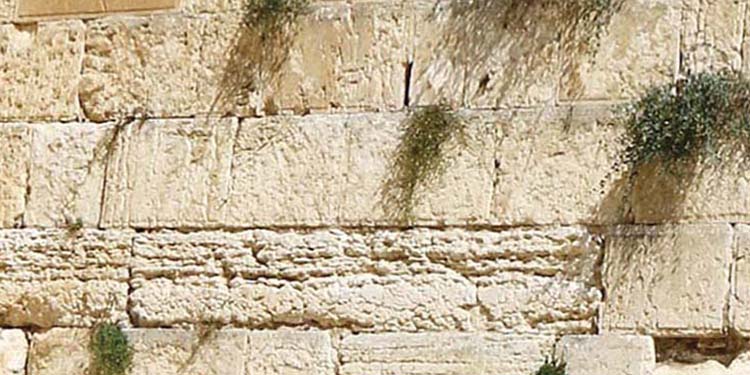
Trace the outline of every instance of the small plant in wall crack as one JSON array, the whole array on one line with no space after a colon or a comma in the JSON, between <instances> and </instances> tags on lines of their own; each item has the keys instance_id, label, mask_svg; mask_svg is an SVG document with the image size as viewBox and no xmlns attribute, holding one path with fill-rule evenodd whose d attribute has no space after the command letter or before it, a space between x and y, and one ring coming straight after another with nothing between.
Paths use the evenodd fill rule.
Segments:
<instances>
[{"instance_id":1,"label":"small plant in wall crack","mask_svg":"<svg viewBox=\"0 0 750 375\"><path fill-rule=\"evenodd\" d=\"M126 375L131 366L133 355L133 350L129 342L127 337L120 328L112 324L106 323L97 326L92 335L90 345L92 357L92 375Z\"/></svg>"},{"instance_id":2,"label":"small plant in wall crack","mask_svg":"<svg viewBox=\"0 0 750 375\"><path fill-rule=\"evenodd\" d=\"M652 88L640 99L627 106L619 120L624 123L625 131L623 139L625 148L617 166L627 166L631 174L636 173L639 167L651 163L657 163L665 170L672 172L681 171L701 160L712 161L722 161L722 153L729 150L747 152L750 141L750 81L735 72L724 71L717 73L701 73L689 76L676 82Z\"/></svg>"},{"instance_id":3,"label":"small plant in wall crack","mask_svg":"<svg viewBox=\"0 0 750 375\"><path fill-rule=\"evenodd\" d=\"M391 159L389 173L382 190L382 200L387 215L402 222L411 222L414 218L414 208L420 201L422 192L443 175L450 163L450 157L458 147L467 147L466 122L445 105L431 105L412 110L402 124L402 133L400 142Z\"/></svg>"},{"instance_id":4,"label":"small plant in wall crack","mask_svg":"<svg viewBox=\"0 0 750 375\"><path fill-rule=\"evenodd\" d=\"M558 360L554 356L550 357L546 358L544 364L536 371L534 375L566 375L566 366L565 362Z\"/></svg>"},{"instance_id":5,"label":"small plant in wall crack","mask_svg":"<svg viewBox=\"0 0 750 375\"><path fill-rule=\"evenodd\" d=\"M210 111L212 113L229 111L236 103L247 104L250 93L260 91L266 86L274 84L278 79L283 64L287 61L292 43L297 32L297 20L309 11L310 0L244 0L242 21L236 34L219 83L219 87Z\"/></svg>"}]
</instances>

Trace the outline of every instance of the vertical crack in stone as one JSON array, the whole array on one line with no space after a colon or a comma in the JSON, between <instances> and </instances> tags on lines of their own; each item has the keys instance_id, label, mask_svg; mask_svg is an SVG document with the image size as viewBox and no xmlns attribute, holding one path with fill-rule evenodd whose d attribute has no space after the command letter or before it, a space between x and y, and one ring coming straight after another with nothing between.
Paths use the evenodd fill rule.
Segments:
<instances>
[{"instance_id":1,"label":"vertical crack in stone","mask_svg":"<svg viewBox=\"0 0 750 375\"><path fill-rule=\"evenodd\" d=\"M410 59L405 65L405 82L404 103L404 107L409 107L410 103L410 95L412 76L414 61Z\"/></svg>"},{"instance_id":2,"label":"vertical crack in stone","mask_svg":"<svg viewBox=\"0 0 750 375\"><path fill-rule=\"evenodd\" d=\"M735 294L736 269L739 258L739 246L736 228L736 224L730 224L731 230L730 234L732 238L730 252L731 250L728 274L728 289L725 297L722 321L723 319L722 328L723 334L727 335L731 333L732 327L733 325L731 321L731 308L732 300Z\"/></svg>"}]
</instances>

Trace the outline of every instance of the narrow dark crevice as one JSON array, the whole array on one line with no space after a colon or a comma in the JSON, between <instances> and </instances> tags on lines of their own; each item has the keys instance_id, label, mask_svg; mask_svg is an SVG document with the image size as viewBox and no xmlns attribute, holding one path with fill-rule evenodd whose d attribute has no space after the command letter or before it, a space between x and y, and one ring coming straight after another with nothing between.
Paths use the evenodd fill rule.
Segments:
<instances>
[{"instance_id":1,"label":"narrow dark crevice","mask_svg":"<svg viewBox=\"0 0 750 375\"><path fill-rule=\"evenodd\" d=\"M409 107L411 102L410 97L411 84L414 61L408 61L405 65L405 83L404 88L405 86L404 99L404 107Z\"/></svg>"}]
</instances>

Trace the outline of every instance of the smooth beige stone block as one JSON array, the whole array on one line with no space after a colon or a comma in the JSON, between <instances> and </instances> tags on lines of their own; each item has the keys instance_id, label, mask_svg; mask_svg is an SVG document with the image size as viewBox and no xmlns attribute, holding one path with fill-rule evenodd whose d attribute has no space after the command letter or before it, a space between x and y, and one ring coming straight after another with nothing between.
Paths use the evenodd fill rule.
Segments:
<instances>
[{"instance_id":1,"label":"smooth beige stone block","mask_svg":"<svg viewBox=\"0 0 750 375\"><path fill-rule=\"evenodd\" d=\"M641 332L656 336L692 337L721 335L724 331L724 313L727 296L730 290L729 279L732 250L733 228L727 224L710 225L666 225L653 227L637 226L617 227L608 237L604 258L603 281L607 296L604 306L602 328L606 332Z\"/></svg>"},{"instance_id":2,"label":"smooth beige stone block","mask_svg":"<svg viewBox=\"0 0 750 375\"><path fill-rule=\"evenodd\" d=\"M566 362L566 375L601 375L605 374L632 375L653 375L656 362L656 358L653 338L646 336L633 336L607 334L596 336L564 336L555 348L559 357Z\"/></svg>"},{"instance_id":3,"label":"smooth beige stone block","mask_svg":"<svg viewBox=\"0 0 750 375\"><path fill-rule=\"evenodd\" d=\"M24 331L12 329L0 329L0 375L26 375L25 371L27 356L29 345Z\"/></svg>"}]
</instances>

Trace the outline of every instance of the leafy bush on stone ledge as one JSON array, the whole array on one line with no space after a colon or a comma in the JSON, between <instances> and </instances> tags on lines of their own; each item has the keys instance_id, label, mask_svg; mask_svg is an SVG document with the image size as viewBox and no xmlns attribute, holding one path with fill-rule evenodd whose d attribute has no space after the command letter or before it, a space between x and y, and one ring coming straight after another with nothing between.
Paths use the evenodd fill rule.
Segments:
<instances>
[{"instance_id":1,"label":"leafy bush on stone ledge","mask_svg":"<svg viewBox=\"0 0 750 375\"><path fill-rule=\"evenodd\" d=\"M557 360L554 356L551 358L546 358L544 363L534 375L566 375L566 364L562 361Z\"/></svg>"},{"instance_id":2,"label":"leafy bush on stone ledge","mask_svg":"<svg viewBox=\"0 0 750 375\"><path fill-rule=\"evenodd\" d=\"M446 106L442 105L430 105L413 110L402 124L402 133L400 143L391 159L390 174L383 188L383 202L387 213L393 218L406 222L413 220L413 210L420 198L420 191L439 179L447 168L450 160L449 156L453 148L466 146L466 123Z\"/></svg>"},{"instance_id":3,"label":"leafy bush on stone ledge","mask_svg":"<svg viewBox=\"0 0 750 375\"><path fill-rule=\"evenodd\" d=\"M127 338L120 328L111 324L103 324L95 328L93 335L91 339L92 365L93 375L125 375L128 371L132 362L133 352Z\"/></svg>"},{"instance_id":4,"label":"leafy bush on stone ledge","mask_svg":"<svg viewBox=\"0 0 750 375\"><path fill-rule=\"evenodd\" d=\"M701 160L720 160L721 151L726 147L740 147L744 152L750 143L750 81L736 73L725 71L718 73L703 73L692 75L676 82L652 88L641 98L626 108L620 120L624 123L626 132L624 136L625 148L624 153L618 163L628 165L631 172L637 171L638 167L655 161L666 169L674 170L674 167Z\"/></svg>"}]
</instances>

